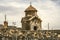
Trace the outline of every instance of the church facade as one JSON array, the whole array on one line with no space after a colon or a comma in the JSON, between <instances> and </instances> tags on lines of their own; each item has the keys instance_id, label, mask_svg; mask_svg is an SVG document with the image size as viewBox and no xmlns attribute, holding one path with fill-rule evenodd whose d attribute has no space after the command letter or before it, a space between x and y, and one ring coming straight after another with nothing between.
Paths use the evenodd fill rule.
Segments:
<instances>
[{"instance_id":1,"label":"church facade","mask_svg":"<svg viewBox=\"0 0 60 40\"><path fill-rule=\"evenodd\" d=\"M37 14L37 9L35 8L31 5L30 4L28 8L25 8L27 9L23 12L25 12L25 17L22 17L21 21L22 25L22 28L18 28L15 26L10 26L8 25L8 21L6 21L6 14L5 17L4 25L0 25L0 40L60 40L60 30L42 30L42 24L41 26L42 22L41 18L39 18L39 16Z\"/></svg>"}]
</instances>

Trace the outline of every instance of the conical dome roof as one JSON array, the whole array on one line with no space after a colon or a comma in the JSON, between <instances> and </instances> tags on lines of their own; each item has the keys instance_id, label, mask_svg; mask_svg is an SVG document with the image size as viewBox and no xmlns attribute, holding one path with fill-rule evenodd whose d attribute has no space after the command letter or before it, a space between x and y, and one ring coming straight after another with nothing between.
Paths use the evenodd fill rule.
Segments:
<instances>
[{"instance_id":1,"label":"conical dome roof","mask_svg":"<svg viewBox=\"0 0 60 40\"><path fill-rule=\"evenodd\" d=\"M31 4L25 11L25 12L30 11L37 11Z\"/></svg>"}]
</instances>

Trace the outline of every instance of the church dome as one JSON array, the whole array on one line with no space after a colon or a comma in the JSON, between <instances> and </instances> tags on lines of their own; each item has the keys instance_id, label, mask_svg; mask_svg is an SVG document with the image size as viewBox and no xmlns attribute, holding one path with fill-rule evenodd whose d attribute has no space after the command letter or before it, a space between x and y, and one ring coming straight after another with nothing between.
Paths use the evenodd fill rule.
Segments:
<instances>
[{"instance_id":1,"label":"church dome","mask_svg":"<svg viewBox=\"0 0 60 40\"><path fill-rule=\"evenodd\" d=\"M37 11L36 8L34 8L31 4L25 11L25 12L30 11Z\"/></svg>"}]
</instances>

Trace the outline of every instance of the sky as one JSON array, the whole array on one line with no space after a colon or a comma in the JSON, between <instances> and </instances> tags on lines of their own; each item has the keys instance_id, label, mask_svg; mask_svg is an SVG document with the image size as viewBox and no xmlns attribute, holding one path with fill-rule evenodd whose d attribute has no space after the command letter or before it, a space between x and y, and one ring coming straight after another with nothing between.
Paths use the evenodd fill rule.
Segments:
<instances>
[{"instance_id":1,"label":"sky","mask_svg":"<svg viewBox=\"0 0 60 40\"><path fill-rule=\"evenodd\" d=\"M49 29L60 29L60 0L4 0L0 0L0 24L3 24L4 20L4 16L6 13L7 17L7 20L9 24L10 25L14 25L13 22L15 22L17 27L21 27L21 21L22 17L26 16L25 15L25 12L24 12L26 8L30 5L30 1L32 2L32 6L34 7L39 11L37 13L40 18L41 18L42 22L42 29L48 29L48 22L49 24Z\"/></svg>"}]
</instances>

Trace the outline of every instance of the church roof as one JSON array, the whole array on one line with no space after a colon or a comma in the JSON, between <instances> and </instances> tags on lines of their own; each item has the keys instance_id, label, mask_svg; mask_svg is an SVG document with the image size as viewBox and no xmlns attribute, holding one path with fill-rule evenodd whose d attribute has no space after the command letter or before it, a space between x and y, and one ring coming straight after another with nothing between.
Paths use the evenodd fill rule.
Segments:
<instances>
[{"instance_id":1,"label":"church roof","mask_svg":"<svg viewBox=\"0 0 60 40\"><path fill-rule=\"evenodd\" d=\"M34 16L32 17L23 17L21 22L24 21L29 21L37 18L39 21L43 21L38 17Z\"/></svg>"},{"instance_id":2,"label":"church roof","mask_svg":"<svg viewBox=\"0 0 60 40\"><path fill-rule=\"evenodd\" d=\"M25 11L25 12L28 11L37 11L36 8L34 8L31 4Z\"/></svg>"},{"instance_id":3,"label":"church roof","mask_svg":"<svg viewBox=\"0 0 60 40\"><path fill-rule=\"evenodd\" d=\"M32 17L28 20L38 19L39 21L43 21L37 16L34 16Z\"/></svg>"},{"instance_id":4,"label":"church roof","mask_svg":"<svg viewBox=\"0 0 60 40\"><path fill-rule=\"evenodd\" d=\"M22 21L30 21L28 20L32 17L24 17L23 16Z\"/></svg>"}]
</instances>

